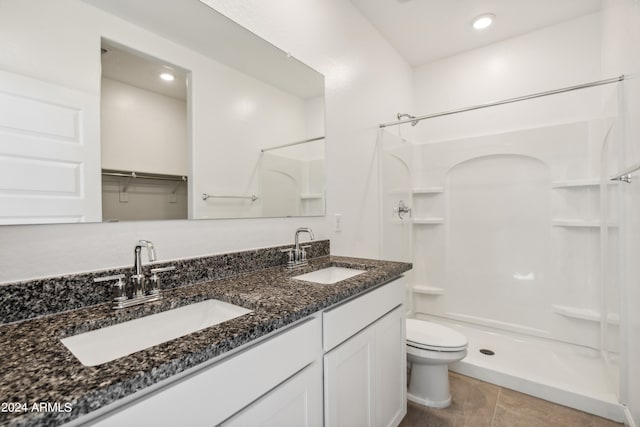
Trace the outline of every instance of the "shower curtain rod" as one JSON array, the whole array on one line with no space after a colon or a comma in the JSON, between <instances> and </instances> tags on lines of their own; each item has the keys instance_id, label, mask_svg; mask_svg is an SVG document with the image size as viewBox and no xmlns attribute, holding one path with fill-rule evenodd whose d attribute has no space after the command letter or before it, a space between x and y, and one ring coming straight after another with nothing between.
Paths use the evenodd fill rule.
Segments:
<instances>
[{"instance_id":1,"label":"shower curtain rod","mask_svg":"<svg viewBox=\"0 0 640 427\"><path fill-rule=\"evenodd\" d=\"M264 152L277 149L282 148L293 146L305 143L321 140L325 138L324 136L319 136L321 137L317 137L303 140L276 146L261 149L261 152Z\"/></svg>"},{"instance_id":2,"label":"shower curtain rod","mask_svg":"<svg viewBox=\"0 0 640 427\"><path fill-rule=\"evenodd\" d=\"M383 123L378 126L382 128L434 118L469 111L475 110L527 100L581 89L614 83L622 81L626 78L623 74L617 77L563 88L507 99L458 109L401 120L393 122Z\"/></svg>"}]
</instances>

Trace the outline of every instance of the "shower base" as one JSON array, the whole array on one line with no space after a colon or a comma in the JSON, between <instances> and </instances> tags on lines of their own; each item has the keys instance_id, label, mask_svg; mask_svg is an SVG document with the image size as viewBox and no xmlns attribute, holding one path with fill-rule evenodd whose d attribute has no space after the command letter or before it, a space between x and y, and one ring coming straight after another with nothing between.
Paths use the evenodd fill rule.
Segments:
<instances>
[{"instance_id":1,"label":"shower base","mask_svg":"<svg viewBox=\"0 0 640 427\"><path fill-rule=\"evenodd\" d=\"M417 314L417 318L435 321L458 331L468 338L468 355L461 361L449 365L452 371L583 411L619 422L624 422L624 406L618 402L616 389L609 377L605 363L598 351L584 347L539 338L513 334L466 323L451 321L442 318ZM491 350L482 353L479 350Z\"/></svg>"}]
</instances>

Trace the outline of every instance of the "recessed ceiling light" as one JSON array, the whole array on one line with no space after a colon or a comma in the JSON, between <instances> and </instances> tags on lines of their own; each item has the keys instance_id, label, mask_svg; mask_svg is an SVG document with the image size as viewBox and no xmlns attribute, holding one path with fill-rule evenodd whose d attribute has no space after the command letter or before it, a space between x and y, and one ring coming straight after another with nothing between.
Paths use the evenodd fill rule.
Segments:
<instances>
[{"instance_id":1,"label":"recessed ceiling light","mask_svg":"<svg viewBox=\"0 0 640 427\"><path fill-rule=\"evenodd\" d=\"M480 30L484 29L488 27L492 24L495 19L495 15L493 14L488 13L479 16L474 19L473 24L472 24L474 29Z\"/></svg>"},{"instance_id":2,"label":"recessed ceiling light","mask_svg":"<svg viewBox=\"0 0 640 427\"><path fill-rule=\"evenodd\" d=\"M175 78L173 74L167 73L162 73L161 75L160 73L160 78L166 81L173 81Z\"/></svg>"}]
</instances>

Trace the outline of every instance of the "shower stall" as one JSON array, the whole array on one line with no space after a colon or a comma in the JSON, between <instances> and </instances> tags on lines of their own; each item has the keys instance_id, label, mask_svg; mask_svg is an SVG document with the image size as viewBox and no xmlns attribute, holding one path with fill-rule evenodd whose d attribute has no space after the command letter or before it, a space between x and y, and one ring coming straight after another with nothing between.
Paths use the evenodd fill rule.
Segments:
<instances>
[{"instance_id":1,"label":"shower stall","mask_svg":"<svg viewBox=\"0 0 640 427\"><path fill-rule=\"evenodd\" d=\"M627 172L620 151L624 137L624 104L621 77L417 118L399 114L399 122L383 124L379 133L382 257L414 262L407 294L412 317L434 321L461 331L469 340L468 357L451 366L452 370L618 421L624 420L620 382L625 376L620 347L621 301L619 290L621 279L620 248L624 246L624 223L619 206Z\"/></svg>"}]
</instances>

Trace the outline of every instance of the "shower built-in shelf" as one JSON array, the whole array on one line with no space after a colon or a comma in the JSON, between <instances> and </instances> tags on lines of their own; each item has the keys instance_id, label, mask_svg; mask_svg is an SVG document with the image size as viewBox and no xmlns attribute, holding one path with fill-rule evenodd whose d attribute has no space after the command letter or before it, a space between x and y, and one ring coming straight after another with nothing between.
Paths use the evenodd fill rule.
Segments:
<instances>
[{"instance_id":1,"label":"shower built-in shelf","mask_svg":"<svg viewBox=\"0 0 640 427\"><path fill-rule=\"evenodd\" d=\"M426 187L407 189L409 188L400 189L402 188L397 188L389 190L389 194L404 194L423 195L440 194L444 192L444 187L439 187L433 186L435 187Z\"/></svg>"},{"instance_id":2,"label":"shower built-in shelf","mask_svg":"<svg viewBox=\"0 0 640 427\"><path fill-rule=\"evenodd\" d=\"M587 228L598 228L602 225L600 220L568 219L552 219L552 225L555 226L564 227ZM617 227L617 223L610 223L606 225L609 227Z\"/></svg>"},{"instance_id":3,"label":"shower built-in shelf","mask_svg":"<svg viewBox=\"0 0 640 427\"><path fill-rule=\"evenodd\" d=\"M321 193L302 193L300 197L303 200L310 200L321 199L323 198L323 194Z\"/></svg>"},{"instance_id":4,"label":"shower built-in shelf","mask_svg":"<svg viewBox=\"0 0 640 427\"><path fill-rule=\"evenodd\" d=\"M443 193L444 191L444 187L425 187L421 188L413 188L411 192L415 195L428 194L436 194Z\"/></svg>"},{"instance_id":5,"label":"shower built-in shelf","mask_svg":"<svg viewBox=\"0 0 640 427\"><path fill-rule=\"evenodd\" d=\"M600 313L595 310L591 309L559 305L552 305L553 311L565 317L582 320L596 322L600 322L602 317ZM619 325L619 315L611 313L607 315L607 323L615 325Z\"/></svg>"},{"instance_id":6,"label":"shower built-in shelf","mask_svg":"<svg viewBox=\"0 0 640 427\"><path fill-rule=\"evenodd\" d=\"M413 288L413 292L416 293L428 295L432 295L436 296L441 295L444 293L444 289L442 288L435 287L423 285L414 285Z\"/></svg>"},{"instance_id":7,"label":"shower built-in shelf","mask_svg":"<svg viewBox=\"0 0 640 427\"><path fill-rule=\"evenodd\" d=\"M413 224L418 225L435 225L442 224L446 221L444 218L434 217L431 218L427 218L413 219Z\"/></svg>"}]
</instances>

